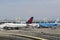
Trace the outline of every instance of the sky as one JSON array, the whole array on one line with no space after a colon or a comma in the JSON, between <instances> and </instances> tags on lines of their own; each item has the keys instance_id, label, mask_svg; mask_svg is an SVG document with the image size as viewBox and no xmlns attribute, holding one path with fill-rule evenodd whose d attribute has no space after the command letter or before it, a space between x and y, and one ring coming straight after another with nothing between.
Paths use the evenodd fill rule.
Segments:
<instances>
[{"instance_id":1,"label":"sky","mask_svg":"<svg viewBox=\"0 0 60 40\"><path fill-rule=\"evenodd\" d=\"M32 15L35 19L39 20L44 18L51 19L55 19L60 18L60 0L0 0L0 19L6 19L4 18L11 19L15 19L19 17L21 19L27 19L31 17Z\"/></svg>"}]
</instances>

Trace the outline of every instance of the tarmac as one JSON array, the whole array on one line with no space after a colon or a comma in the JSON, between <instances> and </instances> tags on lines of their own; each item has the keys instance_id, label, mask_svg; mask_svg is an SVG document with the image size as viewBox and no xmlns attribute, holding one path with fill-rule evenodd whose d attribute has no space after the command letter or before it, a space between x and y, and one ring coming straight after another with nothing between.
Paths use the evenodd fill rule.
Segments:
<instances>
[{"instance_id":1,"label":"tarmac","mask_svg":"<svg viewBox=\"0 0 60 40\"><path fill-rule=\"evenodd\" d=\"M4 36L3 33L14 33L14 34L22 34L22 35L28 35L28 36L38 37L38 38L48 39L48 40L60 40L60 27L57 28L56 29L52 29L52 28L24 28L19 30L7 30L7 31L0 31L0 38L3 36L3 38L2 39L4 40ZM9 40L12 39L12 40L34 40L34 39L24 38L24 37L14 36L14 37L13 36L9 35L9 37L6 38L9 39ZM6 36L8 35L5 34ZM11 36L11 37L10 36ZM12 37L13 37L13 38Z\"/></svg>"},{"instance_id":2,"label":"tarmac","mask_svg":"<svg viewBox=\"0 0 60 40\"><path fill-rule=\"evenodd\" d=\"M0 32L0 40L34 40L32 39L21 37L9 35L7 32L7 34L4 32Z\"/></svg>"}]
</instances>

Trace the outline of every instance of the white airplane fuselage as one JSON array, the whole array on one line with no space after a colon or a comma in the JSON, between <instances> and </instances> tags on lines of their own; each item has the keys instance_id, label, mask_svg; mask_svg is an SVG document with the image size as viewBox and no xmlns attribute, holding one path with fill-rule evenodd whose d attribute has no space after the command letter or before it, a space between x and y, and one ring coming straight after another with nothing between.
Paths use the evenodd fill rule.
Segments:
<instances>
[{"instance_id":1,"label":"white airplane fuselage","mask_svg":"<svg viewBox=\"0 0 60 40\"><path fill-rule=\"evenodd\" d=\"M6 24L1 24L0 27L0 29L4 29L4 27L11 28L9 29L13 28L17 28L15 27L22 28L25 27L23 28L27 27L32 26L30 27L34 26L32 27L39 26L38 24L22 24L10 23L4 23Z\"/></svg>"}]
</instances>

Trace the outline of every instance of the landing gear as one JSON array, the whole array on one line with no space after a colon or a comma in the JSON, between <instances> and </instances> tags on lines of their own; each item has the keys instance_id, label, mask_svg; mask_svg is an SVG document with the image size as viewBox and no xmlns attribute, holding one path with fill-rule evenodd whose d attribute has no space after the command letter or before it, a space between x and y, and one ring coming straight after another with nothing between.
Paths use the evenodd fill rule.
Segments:
<instances>
[{"instance_id":1,"label":"landing gear","mask_svg":"<svg viewBox=\"0 0 60 40\"><path fill-rule=\"evenodd\" d=\"M2 29L9 30L14 29L12 27L8 27L6 26Z\"/></svg>"}]
</instances>

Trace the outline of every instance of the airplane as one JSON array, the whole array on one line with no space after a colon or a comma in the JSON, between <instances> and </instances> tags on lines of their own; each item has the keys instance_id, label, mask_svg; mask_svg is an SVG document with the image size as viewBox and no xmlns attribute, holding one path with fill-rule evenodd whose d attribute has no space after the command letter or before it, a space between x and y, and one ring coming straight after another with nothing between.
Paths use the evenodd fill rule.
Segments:
<instances>
[{"instance_id":1,"label":"airplane","mask_svg":"<svg viewBox=\"0 0 60 40\"><path fill-rule=\"evenodd\" d=\"M34 24L32 23L33 19L33 17L29 18L29 20L25 23L18 24L14 23L8 23L0 24L0 29L3 30L8 30L15 29L24 28L22 27L27 28L29 26L38 26L38 24Z\"/></svg>"},{"instance_id":2,"label":"airplane","mask_svg":"<svg viewBox=\"0 0 60 40\"><path fill-rule=\"evenodd\" d=\"M40 27L47 28L57 27L59 25L55 23L39 23Z\"/></svg>"},{"instance_id":3,"label":"airplane","mask_svg":"<svg viewBox=\"0 0 60 40\"><path fill-rule=\"evenodd\" d=\"M25 27L32 26L36 26L38 24L33 24L32 21L33 21L33 17L29 18L29 20L25 23L18 24L14 23L8 23L0 24L0 28L1 30L8 29L9 30L15 28L15 29L19 29L21 27Z\"/></svg>"},{"instance_id":4,"label":"airplane","mask_svg":"<svg viewBox=\"0 0 60 40\"><path fill-rule=\"evenodd\" d=\"M46 22L48 23L39 23L39 26L38 28L42 27L40 28L54 28L59 26L58 20L57 22L56 20L53 24L52 22L50 23Z\"/></svg>"}]
</instances>

